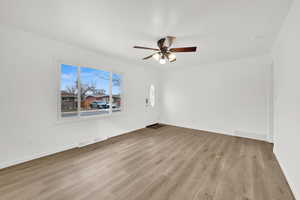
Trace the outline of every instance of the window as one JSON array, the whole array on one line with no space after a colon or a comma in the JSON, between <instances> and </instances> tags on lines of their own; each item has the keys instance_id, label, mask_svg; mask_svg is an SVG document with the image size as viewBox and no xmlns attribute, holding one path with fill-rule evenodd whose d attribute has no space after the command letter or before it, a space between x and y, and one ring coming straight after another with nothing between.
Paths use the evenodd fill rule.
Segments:
<instances>
[{"instance_id":1,"label":"window","mask_svg":"<svg viewBox=\"0 0 300 200\"><path fill-rule=\"evenodd\" d=\"M60 87L61 101L61 116L64 117L70 117L77 116L78 108L78 86L77 88L78 82L78 70L76 66L62 65L61 68L61 83Z\"/></svg>"},{"instance_id":2,"label":"window","mask_svg":"<svg viewBox=\"0 0 300 200\"><path fill-rule=\"evenodd\" d=\"M112 76L112 111L115 112L121 111L121 76L113 73Z\"/></svg>"},{"instance_id":3,"label":"window","mask_svg":"<svg viewBox=\"0 0 300 200\"><path fill-rule=\"evenodd\" d=\"M153 108L155 105L155 89L154 85L152 85L150 86L149 95L150 104Z\"/></svg>"},{"instance_id":4,"label":"window","mask_svg":"<svg viewBox=\"0 0 300 200\"><path fill-rule=\"evenodd\" d=\"M75 66L62 64L61 66L60 101L60 113L62 118L81 117L110 114L113 112L121 112L121 75L110 72L92 68Z\"/></svg>"},{"instance_id":5,"label":"window","mask_svg":"<svg viewBox=\"0 0 300 200\"><path fill-rule=\"evenodd\" d=\"M87 116L101 114L105 114L109 113L110 95L110 72L94 69L84 67L80 67L80 98L81 102L80 109L80 116Z\"/></svg>"}]
</instances>

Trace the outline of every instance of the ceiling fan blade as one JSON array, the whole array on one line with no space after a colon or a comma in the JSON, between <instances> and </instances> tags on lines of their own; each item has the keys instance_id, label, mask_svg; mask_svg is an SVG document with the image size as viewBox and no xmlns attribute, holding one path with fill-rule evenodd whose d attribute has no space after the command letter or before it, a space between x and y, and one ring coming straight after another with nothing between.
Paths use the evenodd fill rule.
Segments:
<instances>
[{"instance_id":1,"label":"ceiling fan blade","mask_svg":"<svg viewBox=\"0 0 300 200\"><path fill-rule=\"evenodd\" d=\"M159 49L155 48L144 47L140 46L134 46L133 48L143 49L148 50L152 50L159 51Z\"/></svg>"},{"instance_id":2,"label":"ceiling fan blade","mask_svg":"<svg viewBox=\"0 0 300 200\"><path fill-rule=\"evenodd\" d=\"M177 37L171 36L167 36L166 39L167 44L165 44L169 47L175 42L176 38Z\"/></svg>"},{"instance_id":3,"label":"ceiling fan blade","mask_svg":"<svg viewBox=\"0 0 300 200\"><path fill-rule=\"evenodd\" d=\"M176 56L173 54L168 52L167 54L166 52L166 56L169 62L173 62L176 61Z\"/></svg>"},{"instance_id":4,"label":"ceiling fan blade","mask_svg":"<svg viewBox=\"0 0 300 200\"><path fill-rule=\"evenodd\" d=\"M180 48L172 48L168 51L173 52L195 52L197 48L198 47L182 47Z\"/></svg>"},{"instance_id":5,"label":"ceiling fan blade","mask_svg":"<svg viewBox=\"0 0 300 200\"><path fill-rule=\"evenodd\" d=\"M176 61L176 58L174 59L168 62L172 62L171 63Z\"/></svg>"},{"instance_id":6,"label":"ceiling fan blade","mask_svg":"<svg viewBox=\"0 0 300 200\"><path fill-rule=\"evenodd\" d=\"M151 57L155 54L151 54L153 55L148 56L142 59L145 60L151 58L153 58Z\"/></svg>"}]
</instances>

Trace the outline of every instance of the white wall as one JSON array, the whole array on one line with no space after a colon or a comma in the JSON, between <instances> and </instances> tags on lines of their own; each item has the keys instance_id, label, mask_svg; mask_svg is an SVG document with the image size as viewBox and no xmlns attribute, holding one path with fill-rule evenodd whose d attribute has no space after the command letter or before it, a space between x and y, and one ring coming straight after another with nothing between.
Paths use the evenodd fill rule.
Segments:
<instances>
[{"instance_id":1,"label":"white wall","mask_svg":"<svg viewBox=\"0 0 300 200\"><path fill-rule=\"evenodd\" d=\"M289 183L292 188L297 200L300 199L300 159L299 155L300 151L300 74L300 41L299 37L300 33L300 26L299 22L300 16L300 1L294 1L289 14L285 22L278 39L274 47L273 55L274 59L274 137L274 151L284 171Z\"/></svg>"},{"instance_id":2,"label":"white wall","mask_svg":"<svg viewBox=\"0 0 300 200\"><path fill-rule=\"evenodd\" d=\"M264 140L268 140L269 129L270 95L271 59L267 56L263 57L206 65L202 65L195 67L189 67L177 69L170 68L165 71L163 81L163 86L161 90L162 100L162 111L161 120L163 123L172 124L179 126L227 134L260 139Z\"/></svg>"},{"instance_id":3,"label":"white wall","mask_svg":"<svg viewBox=\"0 0 300 200\"><path fill-rule=\"evenodd\" d=\"M150 113L145 111L145 101L147 85L151 83L158 85L158 76L156 70L151 67L138 66L133 64L127 64L118 62L101 55L56 41L44 38L34 34L14 29L0 25L0 89L1 87L0 108L1 112L0 119L0 168L20 162L73 147L82 142L91 142L96 138L102 139L144 127L149 119L156 119L158 115L158 107ZM124 110L120 115L74 122L60 123L57 120L57 109L59 74L57 60L61 60L74 64L78 63L93 67L98 67L102 69L113 70L123 73Z\"/></svg>"}]
</instances>

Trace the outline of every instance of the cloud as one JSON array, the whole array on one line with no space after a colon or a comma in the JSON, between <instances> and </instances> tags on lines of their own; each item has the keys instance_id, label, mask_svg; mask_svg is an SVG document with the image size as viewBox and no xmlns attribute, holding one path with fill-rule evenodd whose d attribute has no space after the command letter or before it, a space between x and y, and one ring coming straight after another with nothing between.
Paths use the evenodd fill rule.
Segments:
<instances>
[{"instance_id":1,"label":"cloud","mask_svg":"<svg viewBox=\"0 0 300 200\"><path fill-rule=\"evenodd\" d=\"M96 76L95 73L89 72L81 72L80 75L82 77L87 77Z\"/></svg>"},{"instance_id":2,"label":"cloud","mask_svg":"<svg viewBox=\"0 0 300 200\"><path fill-rule=\"evenodd\" d=\"M62 79L67 80L72 80L73 79L73 75L71 74L62 74L61 77Z\"/></svg>"}]
</instances>

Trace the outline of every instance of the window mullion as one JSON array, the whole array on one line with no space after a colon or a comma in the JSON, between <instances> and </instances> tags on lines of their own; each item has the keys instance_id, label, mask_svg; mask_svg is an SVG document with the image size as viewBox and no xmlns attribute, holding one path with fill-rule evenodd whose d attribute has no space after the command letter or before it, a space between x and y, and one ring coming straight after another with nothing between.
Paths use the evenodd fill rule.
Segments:
<instances>
[{"instance_id":1,"label":"window mullion","mask_svg":"<svg viewBox=\"0 0 300 200\"><path fill-rule=\"evenodd\" d=\"M77 81L78 94L77 98L78 100L77 109L77 116L80 117L80 113L81 99L81 89L80 74L80 67L78 67L77 70L77 78L78 76Z\"/></svg>"},{"instance_id":2,"label":"window mullion","mask_svg":"<svg viewBox=\"0 0 300 200\"><path fill-rule=\"evenodd\" d=\"M113 104L112 99L112 72L110 72L110 76L109 87L109 114L112 114L112 102Z\"/></svg>"}]
</instances>

